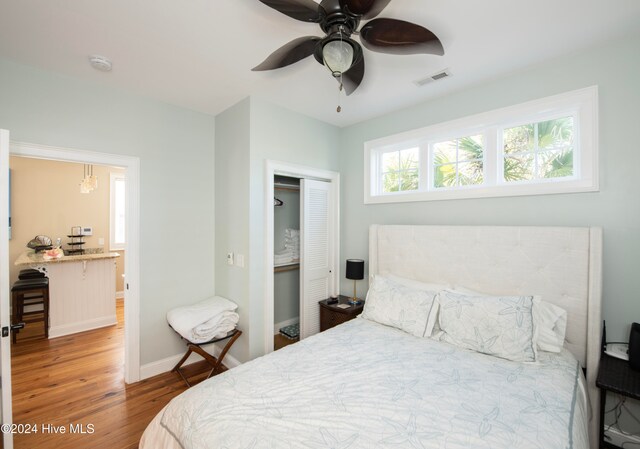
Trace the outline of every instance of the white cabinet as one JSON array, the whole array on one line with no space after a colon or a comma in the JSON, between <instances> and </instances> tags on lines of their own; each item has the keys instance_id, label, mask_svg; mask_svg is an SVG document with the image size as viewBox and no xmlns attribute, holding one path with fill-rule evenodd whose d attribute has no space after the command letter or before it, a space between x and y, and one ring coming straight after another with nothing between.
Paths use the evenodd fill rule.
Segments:
<instances>
[{"instance_id":1,"label":"white cabinet","mask_svg":"<svg viewBox=\"0 0 640 449\"><path fill-rule=\"evenodd\" d=\"M51 263L46 266L47 274L49 278L50 300L50 321L49 338L57 337L115 324L117 323L116 310L116 287L115 283L116 263L114 257L105 259L88 260L60 263Z\"/></svg>"}]
</instances>

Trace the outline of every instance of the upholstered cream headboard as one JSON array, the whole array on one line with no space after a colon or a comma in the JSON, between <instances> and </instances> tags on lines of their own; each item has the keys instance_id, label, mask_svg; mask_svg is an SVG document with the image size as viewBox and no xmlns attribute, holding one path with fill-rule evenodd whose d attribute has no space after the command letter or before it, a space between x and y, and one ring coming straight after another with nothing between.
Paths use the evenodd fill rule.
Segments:
<instances>
[{"instance_id":1,"label":"upholstered cream headboard","mask_svg":"<svg viewBox=\"0 0 640 449\"><path fill-rule=\"evenodd\" d=\"M477 226L429 226L371 225L369 249L369 274L392 274L421 281L462 286L484 293L541 295L544 300L556 304L569 312L565 347L571 351L587 370L587 382L592 408L597 405L598 390L595 386L601 341L602 228ZM598 427L592 423L590 429L592 443L597 440L592 432Z\"/></svg>"}]
</instances>

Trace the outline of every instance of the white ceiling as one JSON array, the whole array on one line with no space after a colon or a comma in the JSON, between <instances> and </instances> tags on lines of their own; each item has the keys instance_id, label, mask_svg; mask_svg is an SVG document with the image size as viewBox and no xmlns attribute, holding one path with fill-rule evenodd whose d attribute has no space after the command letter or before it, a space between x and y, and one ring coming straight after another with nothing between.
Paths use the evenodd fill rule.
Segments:
<instances>
[{"instance_id":1,"label":"white ceiling","mask_svg":"<svg viewBox=\"0 0 640 449\"><path fill-rule=\"evenodd\" d=\"M380 16L412 21L430 29L442 40L446 52L444 57L428 55L394 56L365 51L366 71L364 81L356 92L342 100L342 113L337 114L338 86L328 71L311 57L289 67L269 72L250 72L251 68L284 43L304 35L323 35L317 25L296 21L273 10L256 0L118 0L98 1L76 0L0 0L0 57L135 93L194 110L217 114L247 96L253 95L338 126L345 126L469 86L536 63L635 32L640 28L640 0L538 0L534 2L497 0L393 0ZM87 58L91 54L105 55L113 61L113 72L103 74L90 67ZM453 74L452 78L418 88L412 82L448 67Z\"/></svg>"}]
</instances>

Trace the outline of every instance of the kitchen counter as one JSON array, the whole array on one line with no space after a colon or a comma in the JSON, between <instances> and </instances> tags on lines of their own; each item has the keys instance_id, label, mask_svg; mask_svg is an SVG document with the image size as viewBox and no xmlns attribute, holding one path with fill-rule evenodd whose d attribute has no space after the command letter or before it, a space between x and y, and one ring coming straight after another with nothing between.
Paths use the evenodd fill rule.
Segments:
<instances>
[{"instance_id":1,"label":"kitchen counter","mask_svg":"<svg viewBox=\"0 0 640 449\"><path fill-rule=\"evenodd\" d=\"M92 250L87 248L85 254L66 255L58 259L45 260L42 253L27 251L19 256L14 263L15 265L34 268L44 273L49 279L49 338L53 338L117 324L116 311L116 260L120 255L115 252L103 252L97 248Z\"/></svg>"},{"instance_id":2,"label":"kitchen counter","mask_svg":"<svg viewBox=\"0 0 640 449\"><path fill-rule=\"evenodd\" d=\"M82 261L107 259L120 257L120 254L116 252L94 252L91 250L86 250L86 254L70 255L66 255L58 259L45 260L43 257L43 252L35 253L33 250L22 253L13 264L17 266L28 265L35 265L55 263L75 262Z\"/></svg>"}]
</instances>

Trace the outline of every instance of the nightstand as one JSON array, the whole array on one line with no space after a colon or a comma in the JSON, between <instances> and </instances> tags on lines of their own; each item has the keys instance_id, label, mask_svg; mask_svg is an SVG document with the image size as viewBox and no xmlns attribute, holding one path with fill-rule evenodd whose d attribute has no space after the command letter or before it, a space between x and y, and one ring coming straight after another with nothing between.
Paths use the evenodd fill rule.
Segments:
<instances>
[{"instance_id":1,"label":"nightstand","mask_svg":"<svg viewBox=\"0 0 640 449\"><path fill-rule=\"evenodd\" d=\"M364 301L357 305L350 305L349 304L350 297L340 295L338 298L338 303L332 304L327 304L328 299L319 301L320 311L320 331L324 331L338 325L348 321L354 318L362 312L364 305ZM348 305L350 306L346 308L337 307L340 305Z\"/></svg>"},{"instance_id":2,"label":"nightstand","mask_svg":"<svg viewBox=\"0 0 640 449\"><path fill-rule=\"evenodd\" d=\"M604 441L604 417L606 398L606 392L609 391L634 399L640 399L640 371L632 370L627 361L612 357L603 353L601 356L596 385L601 390L600 401L600 411L599 448L621 449L619 447Z\"/></svg>"}]
</instances>

